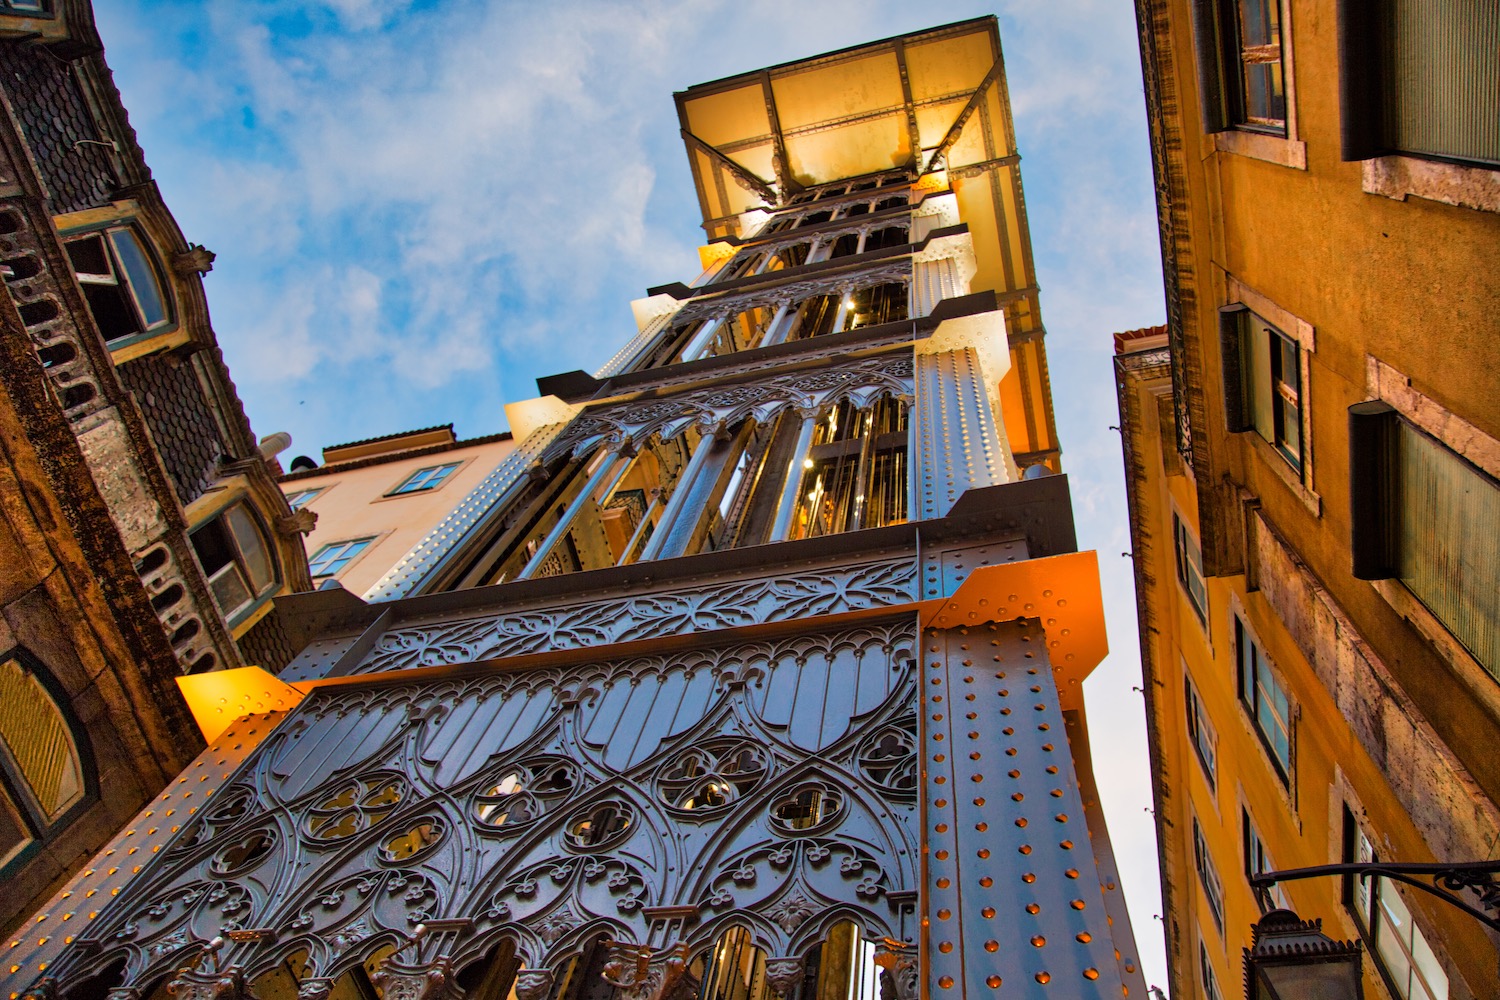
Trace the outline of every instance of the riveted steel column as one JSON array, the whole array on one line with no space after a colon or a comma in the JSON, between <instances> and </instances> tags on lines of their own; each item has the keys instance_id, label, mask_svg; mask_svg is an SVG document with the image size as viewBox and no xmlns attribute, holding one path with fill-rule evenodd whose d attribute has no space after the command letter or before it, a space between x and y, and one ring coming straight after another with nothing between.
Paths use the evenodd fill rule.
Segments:
<instances>
[{"instance_id":1,"label":"riveted steel column","mask_svg":"<svg viewBox=\"0 0 1500 1000\"><path fill-rule=\"evenodd\" d=\"M689 496L692 492L692 487L715 444L715 433L710 429L703 432L685 470L679 478L661 518L640 557L641 562L659 557Z\"/></svg>"},{"instance_id":2,"label":"riveted steel column","mask_svg":"<svg viewBox=\"0 0 1500 1000\"><path fill-rule=\"evenodd\" d=\"M945 516L960 496L970 488L994 485L1008 481L1000 451L1000 437L983 380L982 369L971 347L958 350L918 355L916 366L916 388L917 410L915 424L918 441L920 488L920 518L927 519Z\"/></svg>"},{"instance_id":3,"label":"riveted steel column","mask_svg":"<svg viewBox=\"0 0 1500 1000\"><path fill-rule=\"evenodd\" d=\"M921 727L922 742L924 882L922 899L924 995L934 1000L1121 997L1123 982L1116 961L1099 878L1042 629L1035 618L949 629L924 629L922 642Z\"/></svg>"},{"instance_id":4,"label":"riveted steel column","mask_svg":"<svg viewBox=\"0 0 1500 1000\"><path fill-rule=\"evenodd\" d=\"M582 490L543 541L533 556L517 576L517 580L529 579L542 565L555 547L571 528L578 516L592 500L606 479L610 480L608 487L604 490L605 495L612 488L628 467L632 456L613 452L604 457Z\"/></svg>"},{"instance_id":5,"label":"riveted steel column","mask_svg":"<svg viewBox=\"0 0 1500 1000\"><path fill-rule=\"evenodd\" d=\"M787 469L770 536L769 542L785 541L789 531L806 469L811 442L818 415L818 409L804 410L800 408L796 411L802 416L803 423Z\"/></svg>"}]
</instances>

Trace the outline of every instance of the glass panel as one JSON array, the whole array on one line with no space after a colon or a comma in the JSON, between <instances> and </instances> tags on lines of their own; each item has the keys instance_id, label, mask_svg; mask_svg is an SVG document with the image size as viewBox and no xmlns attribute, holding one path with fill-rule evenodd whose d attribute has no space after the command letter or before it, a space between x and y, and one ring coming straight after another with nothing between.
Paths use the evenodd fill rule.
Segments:
<instances>
[{"instance_id":1,"label":"glass panel","mask_svg":"<svg viewBox=\"0 0 1500 1000\"><path fill-rule=\"evenodd\" d=\"M1279 0L1239 0L1240 55L1243 66L1243 117L1247 123L1274 126L1284 125L1286 114L1281 59L1282 55Z\"/></svg>"},{"instance_id":2,"label":"glass panel","mask_svg":"<svg viewBox=\"0 0 1500 1000\"><path fill-rule=\"evenodd\" d=\"M1500 524L1500 485L1453 453L1403 421L1398 430L1399 507L1398 516L1399 553L1398 577L1490 673L1500 678L1500 533L1474 530L1475 526Z\"/></svg>"},{"instance_id":3,"label":"glass panel","mask_svg":"<svg viewBox=\"0 0 1500 1000\"><path fill-rule=\"evenodd\" d=\"M720 939L709 956L706 969L702 977L699 1000L765 1000L767 993L765 974L765 954L755 947L748 931L735 927L727 931Z\"/></svg>"},{"instance_id":4,"label":"glass panel","mask_svg":"<svg viewBox=\"0 0 1500 1000\"><path fill-rule=\"evenodd\" d=\"M209 585L220 611L227 619L250 603L252 594L238 566L231 562L223 567L209 579Z\"/></svg>"},{"instance_id":5,"label":"glass panel","mask_svg":"<svg viewBox=\"0 0 1500 1000\"><path fill-rule=\"evenodd\" d=\"M224 513L237 545L243 568L254 596L258 596L276 583L275 566L267 544L252 514L242 504L236 504Z\"/></svg>"},{"instance_id":6,"label":"glass panel","mask_svg":"<svg viewBox=\"0 0 1500 1000\"><path fill-rule=\"evenodd\" d=\"M1460 0L1387 0L1382 74L1386 88L1383 130L1392 149L1500 165L1500 19L1495 16L1495 4Z\"/></svg>"},{"instance_id":7,"label":"glass panel","mask_svg":"<svg viewBox=\"0 0 1500 1000\"><path fill-rule=\"evenodd\" d=\"M48 819L56 818L83 795L83 783L79 756L70 731L57 705L37 678L13 658L0 665L0 738L43 815ZM0 836L0 852L5 850Z\"/></svg>"},{"instance_id":8,"label":"glass panel","mask_svg":"<svg viewBox=\"0 0 1500 1000\"><path fill-rule=\"evenodd\" d=\"M0 867L5 864L32 842L32 837L16 804L11 801L3 786L0 786Z\"/></svg>"},{"instance_id":9,"label":"glass panel","mask_svg":"<svg viewBox=\"0 0 1500 1000\"><path fill-rule=\"evenodd\" d=\"M1253 314L1246 314L1247 333L1243 340L1244 352L1242 367L1245 379L1243 395L1250 411L1252 426L1267 442L1275 443L1275 418L1272 404L1273 386L1270 351L1272 330L1263 320Z\"/></svg>"},{"instance_id":10,"label":"glass panel","mask_svg":"<svg viewBox=\"0 0 1500 1000\"><path fill-rule=\"evenodd\" d=\"M66 241L65 246L71 263L80 282L117 284L115 272L102 238L98 233Z\"/></svg>"},{"instance_id":11,"label":"glass panel","mask_svg":"<svg viewBox=\"0 0 1500 1000\"><path fill-rule=\"evenodd\" d=\"M167 308L157 274L136 235L129 229L114 229L109 232L110 239L128 281L143 324L147 330L165 324L168 319Z\"/></svg>"}]
</instances>

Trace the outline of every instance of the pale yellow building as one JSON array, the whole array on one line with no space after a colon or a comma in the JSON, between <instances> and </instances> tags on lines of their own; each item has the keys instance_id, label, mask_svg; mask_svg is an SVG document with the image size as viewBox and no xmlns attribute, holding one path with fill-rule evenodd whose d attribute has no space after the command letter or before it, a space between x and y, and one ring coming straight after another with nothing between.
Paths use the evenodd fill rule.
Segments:
<instances>
[{"instance_id":1,"label":"pale yellow building","mask_svg":"<svg viewBox=\"0 0 1500 1000\"><path fill-rule=\"evenodd\" d=\"M291 507L318 515L314 529L305 539L315 586L323 587L334 581L356 595L364 596L425 537L472 494L514 449L509 431L465 440L456 438L451 424L356 441L323 449L323 466L292 471L280 481Z\"/></svg>"}]
</instances>

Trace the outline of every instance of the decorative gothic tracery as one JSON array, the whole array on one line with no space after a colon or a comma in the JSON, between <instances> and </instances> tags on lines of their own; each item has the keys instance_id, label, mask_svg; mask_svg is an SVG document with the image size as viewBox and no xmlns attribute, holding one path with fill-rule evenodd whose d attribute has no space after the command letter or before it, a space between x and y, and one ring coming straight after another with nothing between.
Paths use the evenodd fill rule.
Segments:
<instances>
[{"instance_id":1,"label":"decorative gothic tracery","mask_svg":"<svg viewBox=\"0 0 1500 1000\"><path fill-rule=\"evenodd\" d=\"M628 948L696 955L731 927L740 927L766 956L798 960L840 920L854 920L867 937L903 939L915 933L909 908L917 873L913 625L902 621L684 653L431 683L320 691L272 736L256 759L172 845L131 916L104 927L90 969L124 958L127 983L145 985L195 959L207 942L232 932L221 959L253 979L294 953L305 963L304 981L329 980L403 945L418 923L467 920L446 956L459 969L509 940L524 969L553 974L602 934ZM242 931L281 927L274 941ZM631 980L630 961L613 974Z\"/></svg>"}]
</instances>

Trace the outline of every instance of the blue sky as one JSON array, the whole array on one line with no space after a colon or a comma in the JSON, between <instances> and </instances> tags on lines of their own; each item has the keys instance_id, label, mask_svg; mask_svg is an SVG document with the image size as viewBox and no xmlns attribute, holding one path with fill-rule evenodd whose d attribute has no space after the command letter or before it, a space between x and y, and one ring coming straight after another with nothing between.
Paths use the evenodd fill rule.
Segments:
<instances>
[{"instance_id":1,"label":"blue sky","mask_svg":"<svg viewBox=\"0 0 1500 1000\"><path fill-rule=\"evenodd\" d=\"M1164 307L1139 59L1131 5L1112 0L904 3L887 0L688 0L526 3L496 0L106 0L95 8L106 52L148 160L187 237L219 254L207 286L216 331L256 432L290 431L298 455L339 442L452 421L461 437L504 430L503 403L536 395L536 376L600 366L634 330L628 303L653 285L697 275L698 215L670 95L695 83L986 13L999 14L1039 279L1058 422L1082 546L1100 551L1113 652L1087 686L1094 758L1149 983L1166 984L1156 873L1134 613L1120 443L1110 359L1112 332L1163 322Z\"/></svg>"}]
</instances>

